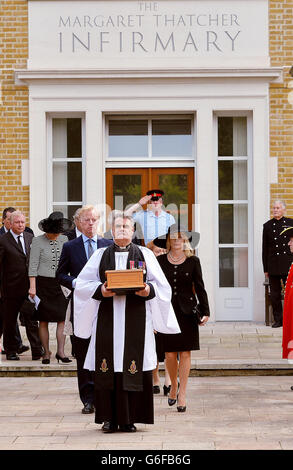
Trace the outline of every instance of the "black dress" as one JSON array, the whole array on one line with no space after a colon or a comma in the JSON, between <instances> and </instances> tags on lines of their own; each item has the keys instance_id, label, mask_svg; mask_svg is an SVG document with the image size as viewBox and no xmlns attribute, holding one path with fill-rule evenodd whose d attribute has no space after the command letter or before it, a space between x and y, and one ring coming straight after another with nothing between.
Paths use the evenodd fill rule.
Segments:
<instances>
[{"instance_id":1,"label":"black dress","mask_svg":"<svg viewBox=\"0 0 293 470\"><path fill-rule=\"evenodd\" d=\"M192 351L200 349L199 344L199 336L198 325L195 316L192 311L198 302L202 316L209 316L209 308L207 295L202 278L202 272L199 258L195 256L188 257L182 264L174 265L168 261L167 255L160 255L157 259L172 289L172 304L180 327L181 333L177 334L160 334L162 337L164 352Z\"/></svg>"}]
</instances>

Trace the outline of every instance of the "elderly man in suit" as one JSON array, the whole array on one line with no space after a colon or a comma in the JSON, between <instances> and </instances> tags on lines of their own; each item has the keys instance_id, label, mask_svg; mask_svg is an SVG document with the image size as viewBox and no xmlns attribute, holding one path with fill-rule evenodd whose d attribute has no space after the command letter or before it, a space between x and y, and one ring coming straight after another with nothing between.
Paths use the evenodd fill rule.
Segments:
<instances>
[{"instance_id":1,"label":"elderly man in suit","mask_svg":"<svg viewBox=\"0 0 293 470\"><path fill-rule=\"evenodd\" d=\"M10 230L11 227L10 222L10 215L17 210L13 207L9 206L4 209L2 215L2 226L0 229L0 236L4 235L6 233ZM19 329L18 324L17 322L16 329L16 335L18 343L18 347L17 351L19 355L20 354L29 350L29 347L22 344L22 342L21 335ZM1 338L3 331L3 311L2 300L0 297L0 338ZM33 232L29 227L25 227L25 231L26 231L33 234ZM5 355L5 350L4 349L0 352Z\"/></svg>"},{"instance_id":2,"label":"elderly man in suit","mask_svg":"<svg viewBox=\"0 0 293 470\"><path fill-rule=\"evenodd\" d=\"M82 232L81 236L70 241L64 244L61 255L56 275L61 285L73 291L77 277L95 250L99 248L113 244L113 240L107 240L98 235L98 230L100 214L94 206L89 205L82 207L79 211L79 228ZM79 393L81 400L84 405L82 412L83 414L94 413L94 408L93 404L94 398L94 387L92 375L89 371L83 368L84 363L90 339L77 338L73 333L73 339L74 351L77 362L77 369ZM74 307L72 304L72 312Z\"/></svg>"},{"instance_id":3,"label":"elderly man in suit","mask_svg":"<svg viewBox=\"0 0 293 470\"><path fill-rule=\"evenodd\" d=\"M19 360L18 352L19 346L19 342L16 335L17 327L16 328L18 314L24 301L28 295L29 284L28 273L28 266L30 247L33 235L25 231L25 215L19 211L13 211L10 217L10 229L7 233L0 237L0 259L1 281L1 295L3 302L3 325L4 347L6 354L7 360ZM38 326L37 322L33 322L26 318L25 321L26 333L31 346L32 354L32 359L39 359L42 353L42 348L38 332Z\"/></svg>"},{"instance_id":4,"label":"elderly man in suit","mask_svg":"<svg viewBox=\"0 0 293 470\"><path fill-rule=\"evenodd\" d=\"M288 246L288 236L284 229L289 226L293 226L293 219L285 217L286 206L283 201L278 200L273 203L273 218L266 222L263 226L263 239L262 254L264 273L269 280L271 300L274 319L273 328L281 327L283 319L282 310L283 311L281 294L282 290L281 281L285 285L289 269L293 260L293 256Z\"/></svg>"}]
</instances>

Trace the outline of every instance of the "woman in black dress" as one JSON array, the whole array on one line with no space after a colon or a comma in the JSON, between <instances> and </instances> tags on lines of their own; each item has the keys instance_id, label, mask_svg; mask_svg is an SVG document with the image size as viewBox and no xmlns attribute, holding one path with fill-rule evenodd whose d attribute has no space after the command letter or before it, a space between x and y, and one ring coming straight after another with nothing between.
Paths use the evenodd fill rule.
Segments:
<instances>
[{"instance_id":1,"label":"woman in black dress","mask_svg":"<svg viewBox=\"0 0 293 470\"><path fill-rule=\"evenodd\" d=\"M167 237L159 237L152 242L157 246L167 248L167 254L159 256L157 259L172 289L172 304L182 333L174 335L163 334L163 343L166 356L166 364L171 380L171 388L168 400L168 404L171 406L177 402L177 408L178 412L186 412L186 390L191 362L191 350L199 350L199 335L197 317L194 312L196 306L200 313L200 326L205 325L209 317L209 307L207 294L205 290L199 258L193 255L193 251L190 242L196 243L196 234L192 234L184 229L178 230L178 226L174 224L169 229ZM178 370L180 387L177 381ZM179 368L177 357L179 354Z\"/></svg>"}]
</instances>

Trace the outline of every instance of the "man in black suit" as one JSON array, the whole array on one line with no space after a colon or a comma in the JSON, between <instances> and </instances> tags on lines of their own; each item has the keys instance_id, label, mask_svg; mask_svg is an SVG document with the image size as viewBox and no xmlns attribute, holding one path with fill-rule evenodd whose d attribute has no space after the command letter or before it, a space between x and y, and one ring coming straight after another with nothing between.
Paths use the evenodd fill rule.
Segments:
<instances>
[{"instance_id":1,"label":"man in black suit","mask_svg":"<svg viewBox=\"0 0 293 470\"><path fill-rule=\"evenodd\" d=\"M270 292L271 302L273 310L274 322L272 326L274 328L281 327L283 319L282 311L283 311L281 294L282 292L281 280L285 286L289 269L293 260L293 256L288 246L288 236L285 232L282 236L281 233L287 226L293 226L293 219L285 217L286 206L284 202L278 200L273 203L273 218L265 223L263 226L263 235L262 256L264 272L265 276L269 278Z\"/></svg>"},{"instance_id":2,"label":"man in black suit","mask_svg":"<svg viewBox=\"0 0 293 470\"><path fill-rule=\"evenodd\" d=\"M1 236L8 232L10 228L10 217L12 213L13 212L17 210L13 207L9 206L4 209L2 215L2 226L0 229L0 236ZM22 344L21 334L20 333L18 323L16 323L16 330L15 334L18 342L18 347L17 351L19 355L20 354L29 350L29 347ZM3 331L3 311L2 298L0 298L0 338L2 337ZM33 234L33 231L28 227L26 227L25 230L26 231ZM4 349L0 352L5 355L5 350Z\"/></svg>"},{"instance_id":3,"label":"man in black suit","mask_svg":"<svg viewBox=\"0 0 293 470\"><path fill-rule=\"evenodd\" d=\"M79 216L80 228L82 232L81 236L65 243L63 247L57 271L56 276L60 284L73 291L75 284L75 280L95 249L110 245L114 242L97 236L100 214L94 206L84 206L80 211ZM79 392L81 400L84 406L82 413L86 414L94 412L94 386L92 373L85 369L83 367L90 339L84 339L77 337L73 334L73 339L74 351L77 362L77 371ZM71 320L73 323L73 315L71 315ZM71 296L71 302L73 302L73 296ZM72 313L74 305L72 304Z\"/></svg>"},{"instance_id":4,"label":"man in black suit","mask_svg":"<svg viewBox=\"0 0 293 470\"><path fill-rule=\"evenodd\" d=\"M3 325L4 347L6 354L7 360L19 360L18 352L19 348L19 339L16 335L16 327L18 314L24 301L28 295L29 284L28 271L28 263L31 243L33 235L25 231L25 216L19 211L12 211L10 218L10 230L0 237L0 261L1 283L1 295L3 303ZM38 332L38 326L37 322L33 322L26 318L25 321L26 333L31 346L32 354L32 359L39 359L42 352L42 348Z\"/></svg>"}]
</instances>

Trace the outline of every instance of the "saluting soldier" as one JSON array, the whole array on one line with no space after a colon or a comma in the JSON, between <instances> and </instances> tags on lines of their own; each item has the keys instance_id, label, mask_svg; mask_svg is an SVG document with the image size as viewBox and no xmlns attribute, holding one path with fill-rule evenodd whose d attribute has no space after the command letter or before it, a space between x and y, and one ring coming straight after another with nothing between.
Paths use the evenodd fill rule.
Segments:
<instances>
[{"instance_id":1,"label":"saluting soldier","mask_svg":"<svg viewBox=\"0 0 293 470\"><path fill-rule=\"evenodd\" d=\"M273 218L266 222L263 226L263 241L262 254L264 273L269 279L271 302L273 310L274 322L272 326L274 328L281 327L283 323L282 308L282 297L281 299L282 288L281 281L285 284L289 269L293 260L293 256L288 246L288 235L286 232L282 233L285 228L289 226L293 226L293 219L284 216L287 207L283 201L278 200L274 202L273 209Z\"/></svg>"}]
</instances>

